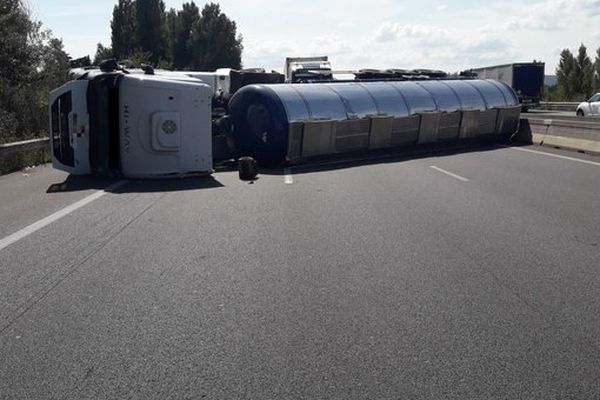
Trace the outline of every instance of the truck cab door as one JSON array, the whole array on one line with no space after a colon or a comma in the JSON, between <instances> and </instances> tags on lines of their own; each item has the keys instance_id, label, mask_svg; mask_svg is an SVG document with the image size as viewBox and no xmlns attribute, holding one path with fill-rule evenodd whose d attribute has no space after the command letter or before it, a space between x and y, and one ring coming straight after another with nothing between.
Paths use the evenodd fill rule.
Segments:
<instances>
[{"instance_id":1,"label":"truck cab door","mask_svg":"<svg viewBox=\"0 0 600 400\"><path fill-rule=\"evenodd\" d=\"M89 151L89 116L87 108L87 93L88 81L82 80L69 82L49 94L49 112L50 118L49 125L53 167L77 175L91 174Z\"/></svg>"}]
</instances>

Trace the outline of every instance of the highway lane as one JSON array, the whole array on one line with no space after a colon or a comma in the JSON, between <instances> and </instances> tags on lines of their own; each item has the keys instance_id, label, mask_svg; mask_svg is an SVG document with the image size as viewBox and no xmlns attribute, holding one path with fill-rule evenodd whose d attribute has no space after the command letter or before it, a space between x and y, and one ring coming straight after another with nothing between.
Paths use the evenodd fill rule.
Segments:
<instances>
[{"instance_id":1,"label":"highway lane","mask_svg":"<svg viewBox=\"0 0 600 400\"><path fill-rule=\"evenodd\" d=\"M0 238L7 236L21 228L49 215L93 193L95 189L102 189L117 181L113 179L95 178L78 179L73 177L69 178L67 173L53 169L50 164L46 164L26 169L20 172L0 176L0 222ZM62 186L68 180L69 190Z\"/></svg>"},{"instance_id":2,"label":"highway lane","mask_svg":"<svg viewBox=\"0 0 600 400\"><path fill-rule=\"evenodd\" d=\"M600 271L600 166L498 147L460 154L443 154L415 159L396 158L355 164L338 163L318 168L298 167L284 173L262 174L254 184L240 182L234 172L217 173L212 179L163 182L131 182L13 244L0 254L0 398L415 398L594 398L600 394ZM17 230L31 223L31 216L57 210L65 203L45 204L12 225ZM49 175L32 190L32 197L65 178ZM548 152L593 161L599 158L553 150ZM71 192L78 200L91 193L87 190Z\"/></svg>"}]
</instances>

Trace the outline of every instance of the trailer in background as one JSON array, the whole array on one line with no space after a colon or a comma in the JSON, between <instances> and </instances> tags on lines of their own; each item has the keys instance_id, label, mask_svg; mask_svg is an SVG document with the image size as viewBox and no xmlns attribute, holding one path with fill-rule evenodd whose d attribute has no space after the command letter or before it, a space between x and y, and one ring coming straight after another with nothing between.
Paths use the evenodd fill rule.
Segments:
<instances>
[{"instance_id":1,"label":"trailer in background","mask_svg":"<svg viewBox=\"0 0 600 400\"><path fill-rule=\"evenodd\" d=\"M284 69L285 83L292 83L311 82L323 80L333 80L332 68L327 56L317 56L315 57L287 57L285 61Z\"/></svg>"},{"instance_id":2,"label":"trailer in background","mask_svg":"<svg viewBox=\"0 0 600 400\"><path fill-rule=\"evenodd\" d=\"M510 85L517 94L523 111L526 112L529 108L538 106L543 95L545 70L545 64L542 62L534 62L530 63L517 63L486 67L482 68L475 68L468 71L477 75L479 79L493 79L503 81Z\"/></svg>"}]
</instances>

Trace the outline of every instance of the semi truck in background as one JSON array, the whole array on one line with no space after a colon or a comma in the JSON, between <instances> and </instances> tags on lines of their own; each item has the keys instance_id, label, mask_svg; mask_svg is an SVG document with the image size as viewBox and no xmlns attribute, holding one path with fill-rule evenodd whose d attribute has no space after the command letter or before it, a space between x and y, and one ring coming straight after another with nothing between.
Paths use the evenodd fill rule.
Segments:
<instances>
[{"instance_id":1,"label":"semi truck in background","mask_svg":"<svg viewBox=\"0 0 600 400\"><path fill-rule=\"evenodd\" d=\"M284 69L285 83L291 83L312 82L322 80L333 80L333 73L332 68L327 56L317 56L315 57L286 57L285 62Z\"/></svg>"},{"instance_id":2,"label":"semi truck in background","mask_svg":"<svg viewBox=\"0 0 600 400\"><path fill-rule=\"evenodd\" d=\"M542 62L534 62L528 63L517 63L478 68L473 68L466 72L471 73L481 79L493 79L505 82L512 87L517 94L524 113L530 108L538 106L542 96L544 87L545 64Z\"/></svg>"}]
</instances>

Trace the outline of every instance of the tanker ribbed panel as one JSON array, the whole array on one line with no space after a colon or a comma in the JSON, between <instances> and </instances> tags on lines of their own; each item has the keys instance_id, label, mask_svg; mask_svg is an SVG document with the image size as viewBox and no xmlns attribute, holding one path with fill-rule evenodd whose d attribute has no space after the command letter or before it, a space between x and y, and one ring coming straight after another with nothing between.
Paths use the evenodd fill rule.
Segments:
<instances>
[{"instance_id":1,"label":"tanker ribbed panel","mask_svg":"<svg viewBox=\"0 0 600 400\"><path fill-rule=\"evenodd\" d=\"M347 119L347 109L338 94L330 88L324 85L293 85L294 89L301 95L308 107L311 119L316 120L342 120ZM277 94L277 87L273 85L273 88Z\"/></svg>"},{"instance_id":2,"label":"tanker ribbed panel","mask_svg":"<svg viewBox=\"0 0 600 400\"><path fill-rule=\"evenodd\" d=\"M437 111L454 112L461 109L461 103L456 92L453 91L451 87L447 85L442 81L424 81L422 82L415 82L426 90L433 97Z\"/></svg>"},{"instance_id":3,"label":"tanker ribbed panel","mask_svg":"<svg viewBox=\"0 0 600 400\"><path fill-rule=\"evenodd\" d=\"M493 108L502 107L507 105L507 99L499 88L489 81L481 81L477 81L467 82L478 90L482 97L485 101L488 109Z\"/></svg>"},{"instance_id":4,"label":"tanker ribbed panel","mask_svg":"<svg viewBox=\"0 0 600 400\"><path fill-rule=\"evenodd\" d=\"M406 101L399 90L386 82L365 82L357 84L364 88L372 97L377 109L378 114L397 118L406 117L411 115Z\"/></svg>"},{"instance_id":5,"label":"tanker ribbed panel","mask_svg":"<svg viewBox=\"0 0 600 400\"><path fill-rule=\"evenodd\" d=\"M430 93L416 82L389 82L389 84L398 90L403 96L408 106L410 114L416 114L421 112L434 111L437 109L434 99Z\"/></svg>"},{"instance_id":6,"label":"tanker ribbed panel","mask_svg":"<svg viewBox=\"0 0 600 400\"><path fill-rule=\"evenodd\" d=\"M503 83L491 80L433 80L429 81L402 81L259 85L247 86L236 93L229 104L233 127L232 137L239 153L256 157L263 164L272 164L330 154L421 143L441 142L489 136L510 136L517 128L520 115L518 100L512 89Z\"/></svg>"},{"instance_id":7,"label":"tanker ribbed panel","mask_svg":"<svg viewBox=\"0 0 600 400\"><path fill-rule=\"evenodd\" d=\"M311 119L307 104L298 91L290 85L282 85L277 92L277 94L285 107L289 122L301 121L306 121Z\"/></svg>"},{"instance_id":8,"label":"tanker ribbed panel","mask_svg":"<svg viewBox=\"0 0 600 400\"><path fill-rule=\"evenodd\" d=\"M341 98L342 102L346 107L347 115L348 119L365 118L378 114L377 106L369 91L358 83L349 83L348 85L330 84L325 85L337 94Z\"/></svg>"}]
</instances>

